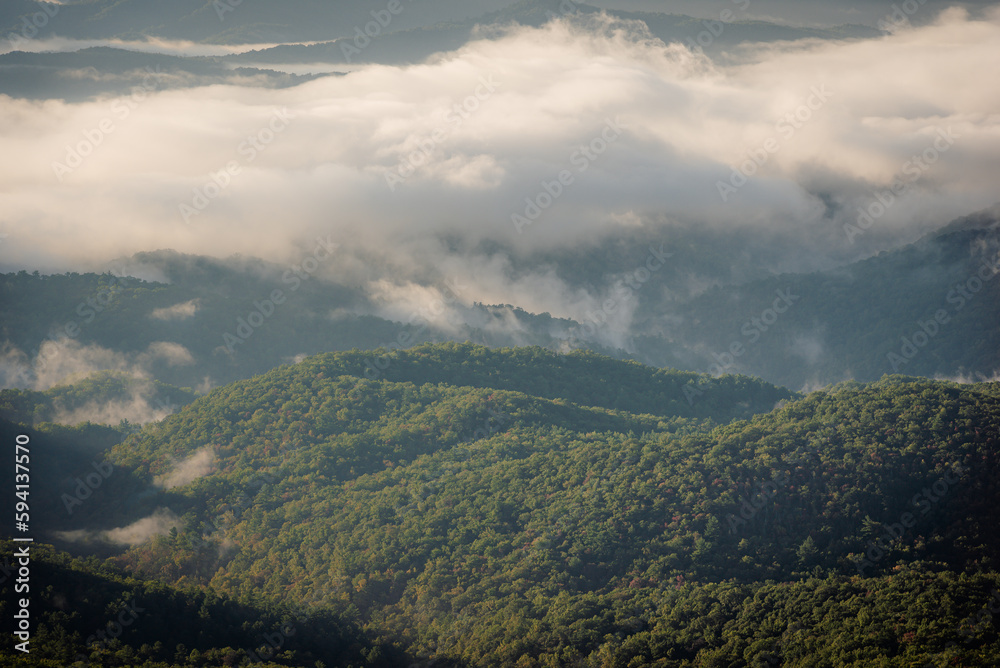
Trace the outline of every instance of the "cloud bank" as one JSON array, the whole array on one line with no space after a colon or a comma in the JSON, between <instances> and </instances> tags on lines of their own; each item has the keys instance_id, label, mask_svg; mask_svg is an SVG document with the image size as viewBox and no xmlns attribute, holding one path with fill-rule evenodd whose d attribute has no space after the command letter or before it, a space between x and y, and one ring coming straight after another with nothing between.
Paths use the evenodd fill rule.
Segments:
<instances>
[{"instance_id":1,"label":"cloud bank","mask_svg":"<svg viewBox=\"0 0 1000 668\"><path fill-rule=\"evenodd\" d=\"M82 344L74 339L64 338L60 339L46 339L41 345L38 353L33 360L21 350L7 344L0 351L0 384L5 387L42 391L86 377L95 372L106 370L124 372L136 378L150 378L152 365L181 366L193 364L195 359L185 347L177 343L160 341L151 343L146 350L135 353L124 353L110 350L94 344Z\"/></svg>"},{"instance_id":2,"label":"cloud bank","mask_svg":"<svg viewBox=\"0 0 1000 668\"><path fill-rule=\"evenodd\" d=\"M719 65L679 44L665 44L647 34L642 24L597 17L483 32L477 41L413 67L365 66L349 74L274 91L225 86L149 92L136 99L73 103L0 98L0 150L10 158L0 165L0 231L8 235L0 249L0 267L57 271L92 268L113 257L158 248L220 256L236 252L282 262L296 259L305 240L329 234L343 249L334 272L369 285L389 313L407 299L437 300L440 281L452 276L468 287L460 302L508 303L579 320L610 294L570 285L549 266L519 262L538 254L599 244L635 230L666 224L752 234L779 246L775 267L786 270L831 266L907 241L954 218L994 203L1000 140L1000 88L983 83L983 73L1000 70L1000 11L975 19L955 8L932 23L871 41L803 42L744 48L733 65Z\"/></svg>"}]
</instances>

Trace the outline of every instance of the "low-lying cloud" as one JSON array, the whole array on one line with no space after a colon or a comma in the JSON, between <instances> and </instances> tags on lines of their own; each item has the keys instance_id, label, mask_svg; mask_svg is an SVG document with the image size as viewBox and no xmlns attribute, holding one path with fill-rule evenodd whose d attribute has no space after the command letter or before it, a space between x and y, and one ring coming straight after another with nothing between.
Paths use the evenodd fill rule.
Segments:
<instances>
[{"instance_id":1,"label":"low-lying cloud","mask_svg":"<svg viewBox=\"0 0 1000 668\"><path fill-rule=\"evenodd\" d=\"M183 320L194 316L199 307L199 300L194 299L186 302L176 304L172 306L154 309L151 314L151 318L158 320L170 321L173 320Z\"/></svg>"},{"instance_id":2,"label":"low-lying cloud","mask_svg":"<svg viewBox=\"0 0 1000 668\"><path fill-rule=\"evenodd\" d=\"M70 408L61 408L57 406L55 414L49 421L61 424L76 425L85 422L100 424L118 425L123 419L137 426L161 420L173 413L176 407L163 400L157 400L156 393L152 383L141 383L131 388L127 398L108 401L91 401L81 406Z\"/></svg>"},{"instance_id":3,"label":"low-lying cloud","mask_svg":"<svg viewBox=\"0 0 1000 668\"><path fill-rule=\"evenodd\" d=\"M81 529L70 531L58 531L53 533L56 539L76 543L89 543L97 541L103 541L121 545L134 546L145 542L157 536L166 534L173 528L180 528L183 524L182 520L170 509L161 507L156 509L152 514L126 526L104 531Z\"/></svg>"},{"instance_id":4,"label":"low-lying cloud","mask_svg":"<svg viewBox=\"0 0 1000 668\"><path fill-rule=\"evenodd\" d=\"M195 480L205 476L214 471L216 460L215 450L210 446L206 446L174 466L169 473L158 477L154 480L154 485L163 489L167 490L186 485Z\"/></svg>"},{"instance_id":5,"label":"low-lying cloud","mask_svg":"<svg viewBox=\"0 0 1000 668\"><path fill-rule=\"evenodd\" d=\"M39 53L54 52L74 52L84 48L107 47L145 53L192 57L219 56L245 53L250 51L267 49L279 45L272 43L238 44L211 44L195 42L187 40L173 40L149 36L141 40L105 39L80 39L53 36L49 37L12 41L8 39L0 40L0 54L18 51ZM294 42L289 44L313 44L316 42Z\"/></svg>"},{"instance_id":6,"label":"low-lying cloud","mask_svg":"<svg viewBox=\"0 0 1000 668\"><path fill-rule=\"evenodd\" d=\"M114 529L104 532L103 536L111 542L124 545L134 545L142 543L158 535L166 534L173 528L182 526L182 521L177 515L167 508L158 508L153 514L124 527Z\"/></svg>"},{"instance_id":7,"label":"low-lying cloud","mask_svg":"<svg viewBox=\"0 0 1000 668\"><path fill-rule=\"evenodd\" d=\"M95 344L83 344L73 339L45 339L34 359L8 344L0 352L0 378L4 387L11 387L41 391L78 380L98 371L114 371L123 372L137 378L150 378L149 368L155 364L164 364L168 366L189 365L194 363L194 358L182 344L160 341L151 343L146 350L136 353L126 353L110 350Z\"/></svg>"},{"instance_id":8,"label":"low-lying cloud","mask_svg":"<svg viewBox=\"0 0 1000 668\"><path fill-rule=\"evenodd\" d=\"M775 269L809 269L855 259L900 243L995 201L1000 137L1000 88L984 84L981 73L1000 70L1000 11L974 20L960 10L949 10L931 24L867 41L771 44L743 49L738 64L719 65L679 44L663 44L637 24L598 17L484 32L477 41L413 67L365 66L347 75L274 91L226 86L150 92L125 119L115 115L108 100L77 104L0 98L0 147L10 159L1 165L2 267L59 271L91 268L112 257L160 247L211 255L247 254L277 261L294 260L304 240L330 233L347 257L377 257L387 273L350 258L331 270L369 283L387 315L401 308L405 296L432 301L441 281L452 276L469 287L461 302L508 303L581 321L611 293L571 285L550 266L517 264L539 253L593 245L638 228L663 224L755 233L777 245ZM879 212L858 236L847 233L862 211ZM886 193L909 170L907 190L886 204ZM942 150L941 132L954 139Z\"/></svg>"}]
</instances>

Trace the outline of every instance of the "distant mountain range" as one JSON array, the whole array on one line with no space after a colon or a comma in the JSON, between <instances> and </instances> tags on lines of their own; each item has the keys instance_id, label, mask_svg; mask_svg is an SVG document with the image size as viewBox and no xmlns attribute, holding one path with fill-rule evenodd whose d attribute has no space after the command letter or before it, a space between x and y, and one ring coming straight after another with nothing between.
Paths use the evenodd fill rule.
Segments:
<instances>
[{"instance_id":1,"label":"distant mountain range","mask_svg":"<svg viewBox=\"0 0 1000 668\"><path fill-rule=\"evenodd\" d=\"M429 45L448 35L467 35L472 25L516 22L535 26L554 16L576 11L586 14L601 10L597 7L570 0L483 0L463 3L456 0L424 0L411 6L410 0L401 0L399 9L390 13L385 6L315 0L284 0L280 2L254 2L186 0L164 3L153 0L89 0L82 2L56 4L23 0L10 0L0 10L0 35L27 33L31 38L55 36L78 39L142 39L151 37L223 44L249 44L336 40L353 36L355 26L363 29L383 10L391 16L379 26L380 40L404 39L398 34L406 29L427 28L422 40ZM879 33L871 27L846 25L832 30L789 27L765 22L740 22L739 10L733 6L733 22L718 39L724 44L809 37L828 38L870 37ZM614 17L644 20L657 37L682 40L705 29L700 20L669 14L605 10Z\"/></svg>"},{"instance_id":2,"label":"distant mountain range","mask_svg":"<svg viewBox=\"0 0 1000 668\"><path fill-rule=\"evenodd\" d=\"M718 285L675 309L659 334L635 343L637 352L666 365L731 373L750 373L793 388L814 387L852 378L868 382L888 373L949 377L986 378L995 376L1000 367L1000 219L1000 208L958 220L910 245L838 268L817 273L776 276L736 286ZM650 326L659 324L656 317L649 317ZM673 356L661 356L664 349L672 351Z\"/></svg>"},{"instance_id":3,"label":"distant mountain range","mask_svg":"<svg viewBox=\"0 0 1000 668\"><path fill-rule=\"evenodd\" d=\"M404 3L399 13L307 0L284 3L244 3L231 7L232 0L157 3L146 0L96 0L72 4L48 5L18 0L0 7L0 36L5 35L13 52L0 55L0 93L18 97L78 100L100 95L121 95L140 85L152 90L227 83L275 87L295 85L319 75L298 76L272 70L299 64L347 68L362 63L401 64L420 62L435 53L457 49L470 40L489 36L492 30L514 24L538 26L569 11L583 18L604 10L617 19L643 22L652 36L667 42L680 42L716 56L742 43L805 39L851 39L876 37L880 31L863 26L847 25L831 29L800 28L759 21L741 21L736 11L728 22L706 21L682 15L608 10L566 0L524 0L495 11L475 13L473 5L460 10L451 1L422 6L419 12ZM267 48L216 57L140 53L120 45L120 40L139 41L173 39L215 44L276 44ZM40 53L17 51L32 40L52 37L83 41L83 47L49 45L58 52ZM414 15L428 19L434 16L455 18L411 25ZM382 17L383 26L373 18L372 11Z\"/></svg>"},{"instance_id":4,"label":"distant mountain range","mask_svg":"<svg viewBox=\"0 0 1000 668\"><path fill-rule=\"evenodd\" d=\"M30 53L21 51L0 55L0 93L14 97L35 98L56 98L72 101L85 100L99 95L120 96L120 104L131 108L156 91L200 85L233 84L276 88L292 86L326 75L299 75L258 68L234 66L217 57L186 57L138 52L108 47L89 47L73 52Z\"/></svg>"},{"instance_id":5,"label":"distant mountain range","mask_svg":"<svg viewBox=\"0 0 1000 668\"><path fill-rule=\"evenodd\" d=\"M605 10L586 4L554 0L524 0L504 9L477 17L387 33L365 43L363 35L346 36L336 40L312 45L287 45L230 56L232 62L263 64L324 62L329 63L374 62L388 64L419 62L434 53L456 49L472 39L489 36L489 28L511 25L540 26L554 17L568 14L567 9L583 17L601 12L618 19L642 22L652 35L666 43L677 42L715 55L744 42L766 42L812 38L819 39L844 39L871 38L881 34L878 30L862 26L847 25L832 29L799 28L760 21L738 21L734 11L731 22L708 21L675 14Z\"/></svg>"},{"instance_id":6,"label":"distant mountain range","mask_svg":"<svg viewBox=\"0 0 1000 668\"><path fill-rule=\"evenodd\" d=\"M1000 219L995 209L959 220L913 244L838 268L814 273L739 276L728 263L701 265L703 254L684 251L698 239L674 233L668 244L675 256L646 288L630 292L636 303L632 320L623 331L597 308L581 321L529 313L514 305L454 304L448 309L449 327L420 315L408 323L382 318L365 285L333 282L320 272L303 280L290 269L251 258L212 259L164 251L138 254L115 265L151 280L92 274L37 276L23 272L1 276L0 336L9 348L3 366L6 386L31 386L35 379L88 368L90 357L115 353L117 369L138 368L163 382L182 387L212 386L257 374L301 356L334 350L410 347L422 341L467 340L492 346L536 345L555 350L582 348L655 365L714 374L745 373L797 390L853 379L870 382L892 372L926 376L987 378L1000 368L1000 280L994 279L1000 243ZM576 289L598 291L592 276L611 276L649 255L646 246L635 241L588 252L585 263L574 254L548 258L563 280ZM708 289L691 289L693 279L708 285ZM585 264L591 277L573 274ZM283 302L269 301L277 289Z\"/></svg>"}]
</instances>

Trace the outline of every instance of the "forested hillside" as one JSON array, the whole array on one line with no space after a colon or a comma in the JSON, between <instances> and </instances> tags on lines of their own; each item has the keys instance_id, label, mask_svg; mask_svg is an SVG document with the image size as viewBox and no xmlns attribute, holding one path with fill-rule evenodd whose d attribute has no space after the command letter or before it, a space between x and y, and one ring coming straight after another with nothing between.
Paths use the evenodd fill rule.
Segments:
<instances>
[{"instance_id":1,"label":"forested hillside","mask_svg":"<svg viewBox=\"0 0 1000 668\"><path fill-rule=\"evenodd\" d=\"M453 338L423 311L414 310L411 320L402 323L363 313L369 306L359 289L262 261L235 257L224 260L162 252L137 254L130 262L153 281L113 273L46 275L23 273L0 275L0 384L10 388L66 381L64 376L89 369L115 368L181 387L212 387L255 375L303 356L332 350L371 349L383 345L410 347L421 342ZM478 304L462 309L467 317L482 324L460 328L461 340L483 340L491 321L518 322L517 332L496 332L489 338L493 345L555 345L548 329L569 330L573 321L530 314L512 307L493 308ZM280 304L269 301L277 290L281 295ZM598 345L591 347L606 354L611 352Z\"/></svg>"},{"instance_id":2,"label":"forested hillside","mask_svg":"<svg viewBox=\"0 0 1000 668\"><path fill-rule=\"evenodd\" d=\"M364 283L302 270L236 256L222 260L163 251L138 254L119 265L149 280L104 274L35 275L26 273L0 275L0 382L9 387L46 387L81 369L114 368L180 387L210 389L317 353L383 347L408 349L422 342L471 341L493 347L538 345L553 350L587 350L657 366L711 373L753 375L798 391L853 379L869 382L894 372L929 377L988 379L1000 368L1000 302L998 212L991 210L961 219L911 245L825 272L773 275L759 269L747 276L737 256L710 252L709 240L694 233L646 232L579 254L547 254L534 259L555 267L572 288L599 297L621 277L621 267L642 266L650 248L671 255L645 288L614 296L610 303L613 312L632 307L630 321L615 321L614 313L590 309L580 322L546 313L530 313L514 305L486 305L444 280L440 300L412 307L408 314L384 313ZM342 373L376 376L382 371L367 359ZM376 272L391 268L367 256L363 261ZM329 265L354 261L348 250Z\"/></svg>"},{"instance_id":3,"label":"forested hillside","mask_svg":"<svg viewBox=\"0 0 1000 668\"><path fill-rule=\"evenodd\" d=\"M997 490L1000 385L962 385L894 376L870 385L850 383L798 398L758 381L727 377L702 381L692 403L673 398L691 377L580 353L560 357L539 349L500 350L445 344L380 355L356 352L321 355L214 391L113 447L107 458L132 502L115 506L108 496L89 502L86 516L102 531L165 513L177 518L171 531L114 548L64 535L54 537L71 550L102 550L123 571L184 587L205 586L222 596L277 606L310 600L332 618L355 626L378 655L365 654L373 665L395 665L390 655L471 665L789 665L910 666L939 654L963 665L995 665L1000 646L994 626L980 613L1000 584L995 565L1000 543L991 528ZM179 486L156 484L198 456L212 463ZM379 378L363 378L367 356L378 361ZM186 665L217 665L202 656L185 659ZM286 656L281 665L306 665Z\"/></svg>"},{"instance_id":4,"label":"forested hillside","mask_svg":"<svg viewBox=\"0 0 1000 668\"><path fill-rule=\"evenodd\" d=\"M1000 251L1000 210L995 209L962 219L907 246L833 270L808 274L786 274L735 286L717 286L679 308L680 324L672 333L674 351L701 349L700 360L692 366L727 373L750 373L793 388L816 387L848 379L873 381L885 374L901 373L931 377L993 377L1000 368ZM656 354L663 344L658 339L641 342L638 349L657 362L677 366L677 360ZM734 341L743 345L741 354L724 358ZM788 301L777 299L779 294L789 295Z\"/></svg>"},{"instance_id":5,"label":"forested hillside","mask_svg":"<svg viewBox=\"0 0 1000 668\"><path fill-rule=\"evenodd\" d=\"M61 668L68 666L233 666L249 661L261 666L314 665L324 657L334 659L327 665L364 664L368 656L400 659L370 645L357 628L305 605L261 605L231 599L197 587L175 588L161 583L139 580L95 559L73 559L44 545L33 546L31 564L34 581L46 583L41 594L34 597L32 612L38 626L32 641L33 653L19 656L15 665ZM0 578L6 583L13 581L10 560L0 566ZM10 656L13 634L5 633L0 651ZM19 545L2 540L4 554L12 554ZM296 643L293 651L284 646L293 635ZM10 605L4 600L3 612L6 619Z\"/></svg>"},{"instance_id":6,"label":"forested hillside","mask_svg":"<svg viewBox=\"0 0 1000 668\"><path fill-rule=\"evenodd\" d=\"M0 439L8 466L0 479L0 665L54 668L772 668L1000 668L1000 316L999 87L988 83L1000 64L1000 0L810 0L672 0L253 0L0 0L0 284Z\"/></svg>"},{"instance_id":7,"label":"forested hillside","mask_svg":"<svg viewBox=\"0 0 1000 668\"><path fill-rule=\"evenodd\" d=\"M138 378L122 372L103 371L81 378L71 378L71 382L58 385L42 392L28 390L0 389L0 414L10 420L26 424L34 424L50 422L73 425L84 421L104 424L127 423L123 427L129 427L129 423L138 423L161 419L194 400L197 395L188 388L179 388L154 380Z\"/></svg>"}]
</instances>

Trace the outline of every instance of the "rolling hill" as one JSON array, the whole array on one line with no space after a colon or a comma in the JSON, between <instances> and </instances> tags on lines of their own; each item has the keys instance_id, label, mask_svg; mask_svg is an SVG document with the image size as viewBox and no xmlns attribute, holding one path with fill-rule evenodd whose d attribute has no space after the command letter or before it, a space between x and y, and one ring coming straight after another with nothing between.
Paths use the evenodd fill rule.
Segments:
<instances>
[{"instance_id":1,"label":"rolling hill","mask_svg":"<svg viewBox=\"0 0 1000 668\"><path fill-rule=\"evenodd\" d=\"M139 494L134 503L105 510L94 500L89 515L124 526L169 510L175 530L111 550L110 562L129 573L179 586L200 584L223 596L283 606L314 599L333 618L357 625L370 643L418 660L460 665L843 665L907 665L946 656L968 664L997 665L997 630L979 614L1000 582L990 517L997 498L1000 389L994 383L965 385L890 375L873 384L848 383L800 398L787 394L774 410L758 408L782 394L777 388L722 377L703 390L720 398L706 417L682 417L699 406L669 400L689 376L587 354L557 356L540 349L501 350L446 344L390 353L375 380L351 373L368 353L328 353L220 388L112 447L107 460ZM211 464L178 486L153 485L198 457ZM95 549L75 538L63 536L61 544L75 550ZM730 411L743 402L754 415L742 420Z\"/></svg>"}]
</instances>

